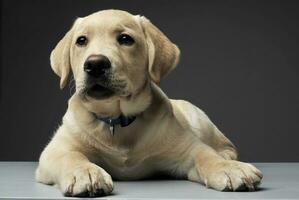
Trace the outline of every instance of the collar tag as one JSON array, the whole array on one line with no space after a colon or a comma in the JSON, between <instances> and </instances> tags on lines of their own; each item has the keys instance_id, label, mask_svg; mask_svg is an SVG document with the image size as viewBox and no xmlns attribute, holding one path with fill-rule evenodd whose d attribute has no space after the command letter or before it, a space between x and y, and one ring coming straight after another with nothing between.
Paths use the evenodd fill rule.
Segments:
<instances>
[{"instance_id":1,"label":"collar tag","mask_svg":"<svg viewBox=\"0 0 299 200\"><path fill-rule=\"evenodd\" d=\"M110 132L112 136L114 135L114 131L115 129L114 125L110 125L109 130L110 128Z\"/></svg>"},{"instance_id":2,"label":"collar tag","mask_svg":"<svg viewBox=\"0 0 299 200\"><path fill-rule=\"evenodd\" d=\"M116 125L120 125L120 127L124 127L128 126L133 122L135 121L136 117L137 116L128 116L128 117L121 115L117 118L111 118L107 117L103 118L99 117L95 114L94 113L95 118L100 121L105 122L108 126L109 124L109 128L111 135L114 135Z\"/></svg>"}]
</instances>

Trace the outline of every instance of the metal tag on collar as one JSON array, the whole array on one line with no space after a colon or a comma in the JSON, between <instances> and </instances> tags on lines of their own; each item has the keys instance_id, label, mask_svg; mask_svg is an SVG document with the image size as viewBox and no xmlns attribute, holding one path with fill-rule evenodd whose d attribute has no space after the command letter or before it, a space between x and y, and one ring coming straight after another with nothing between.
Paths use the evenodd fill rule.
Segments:
<instances>
[{"instance_id":1,"label":"metal tag on collar","mask_svg":"<svg viewBox=\"0 0 299 200\"><path fill-rule=\"evenodd\" d=\"M110 128L110 132L113 137L114 134L114 128L115 130L114 125L110 125L109 130Z\"/></svg>"}]
</instances>

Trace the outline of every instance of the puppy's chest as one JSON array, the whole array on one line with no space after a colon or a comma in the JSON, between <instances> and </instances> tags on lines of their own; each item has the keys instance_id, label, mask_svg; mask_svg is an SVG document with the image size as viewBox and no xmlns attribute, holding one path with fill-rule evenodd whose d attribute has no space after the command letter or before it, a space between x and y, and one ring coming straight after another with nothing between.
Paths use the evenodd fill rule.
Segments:
<instances>
[{"instance_id":1,"label":"puppy's chest","mask_svg":"<svg viewBox=\"0 0 299 200\"><path fill-rule=\"evenodd\" d=\"M119 148L114 149L109 152L105 152L100 162L100 163L104 168L107 171L114 177L120 179L138 179L143 177L152 172L152 168L150 164L149 165L150 161L153 157L152 155L148 155L144 152L133 149L121 148L117 147Z\"/></svg>"},{"instance_id":2,"label":"puppy's chest","mask_svg":"<svg viewBox=\"0 0 299 200\"><path fill-rule=\"evenodd\" d=\"M148 145L148 140L146 140L138 134L132 131L133 132L116 132L114 136L112 136L107 131L105 135L103 131L101 139L97 139L95 146L97 150L96 153L96 162L115 178L128 180L131 179L137 179L145 177L149 174L153 172L153 167L152 163L156 163L158 151L154 149Z\"/></svg>"},{"instance_id":3,"label":"puppy's chest","mask_svg":"<svg viewBox=\"0 0 299 200\"><path fill-rule=\"evenodd\" d=\"M123 148L117 148L110 152L106 152L107 154L106 160L107 159L112 163L116 164L117 166L121 166L127 168L133 167L138 164L137 159L138 161L138 157L135 152L129 149ZM140 155L139 158L140 160Z\"/></svg>"}]
</instances>

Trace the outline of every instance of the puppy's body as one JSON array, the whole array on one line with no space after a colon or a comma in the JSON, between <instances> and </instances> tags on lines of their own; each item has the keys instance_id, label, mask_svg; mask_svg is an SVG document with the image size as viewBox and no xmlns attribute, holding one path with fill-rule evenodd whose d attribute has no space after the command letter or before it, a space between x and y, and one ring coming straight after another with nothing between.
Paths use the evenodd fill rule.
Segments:
<instances>
[{"instance_id":1,"label":"puppy's body","mask_svg":"<svg viewBox=\"0 0 299 200\"><path fill-rule=\"evenodd\" d=\"M156 37L160 37L158 42L151 39L152 45L149 41L145 42L135 38L137 51L144 55L139 55L138 60L133 48L125 51L131 51L127 59L133 56L135 64L142 65L149 65L149 79L145 72L146 67L119 69L113 73L122 77L121 71L127 75L126 86L120 94L111 96L107 98L94 98L87 95L82 95L82 80L86 80L79 69L83 61L76 61L80 56L84 60L96 51L89 46L86 55L81 54L73 47L69 47L76 58L71 66L76 81L77 91L70 99L68 109L63 119L63 123L41 155L40 162L36 175L38 181L48 184L58 184L64 194L75 196L82 194L94 195L99 192L110 193L113 187L111 176L116 179L125 180L133 180L145 178L155 173L165 173L178 177L187 178L192 181L200 182L218 190L254 189L260 182L262 175L256 168L249 164L234 161L237 156L234 146L217 128L201 110L190 103L182 100L170 100L161 90L156 83L177 64L179 51L163 34L154 27L144 27L139 16L132 16L121 11L110 10L97 13L87 17L89 21L105 17L126 19L136 32L131 34L145 34L147 38L154 32ZM115 117L120 115L129 116L136 116L136 120L128 126L124 127L116 126L114 135L111 134L109 127L105 122L99 120L96 116ZM57 69L53 63L61 62L52 58L52 68L62 77L61 85L65 84L65 76L62 69ZM54 51L54 57L63 53L61 49ZM80 21L80 26L84 26L89 23ZM147 54L150 60L146 62L141 59L145 59ZM124 63L133 61L118 60L118 62ZM79 31L78 23L73 29ZM121 54L116 50L112 56ZM160 52L162 47L169 52ZM106 49L114 49L105 44ZM156 58L162 55L162 61ZM143 73L137 78L136 73Z\"/></svg>"}]
</instances>

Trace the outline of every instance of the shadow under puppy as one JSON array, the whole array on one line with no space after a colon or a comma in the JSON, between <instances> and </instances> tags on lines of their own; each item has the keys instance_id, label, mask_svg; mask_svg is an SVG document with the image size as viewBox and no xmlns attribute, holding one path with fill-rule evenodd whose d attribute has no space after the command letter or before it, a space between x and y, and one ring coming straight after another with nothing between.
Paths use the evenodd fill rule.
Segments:
<instances>
[{"instance_id":1,"label":"shadow under puppy","mask_svg":"<svg viewBox=\"0 0 299 200\"><path fill-rule=\"evenodd\" d=\"M63 118L63 122L40 156L39 165L36 171L36 180L46 184L56 184L66 196L91 196L108 194L113 191L113 183L112 178L123 180L135 180L145 178L158 172L163 173L201 183L220 191L254 190L262 179L262 173L251 164L236 161L237 155L234 145L220 132L203 111L186 101L169 99L158 86L161 79L176 67L180 52L177 46L170 41L165 35L146 18L138 15L132 15L124 11L116 10L104 10L76 20L72 28L57 45L51 54L51 66L55 73L61 78L60 85L61 89L66 85L69 73L73 73L76 86L76 91L69 101L67 111Z\"/></svg>"}]
</instances>

